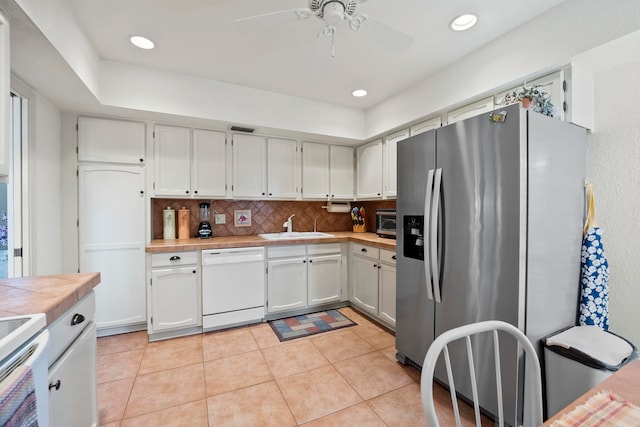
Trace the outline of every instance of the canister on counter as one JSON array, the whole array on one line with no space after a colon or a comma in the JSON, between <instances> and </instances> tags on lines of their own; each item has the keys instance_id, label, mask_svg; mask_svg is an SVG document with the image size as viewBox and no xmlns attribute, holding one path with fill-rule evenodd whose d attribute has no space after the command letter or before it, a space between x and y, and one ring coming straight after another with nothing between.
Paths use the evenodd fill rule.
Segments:
<instances>
[{"instance_id":1,"label":"canister on counter","mask_svg":"<svg viewBox=\"0 0 640 427\"><path fill-rule=\"evenodd\" d=\"M178 239L188 239L190 236L190 210L183 206L178 211Z\"/></svg>"},{"instance_id":2,"label":"canister on counter","mask_svg":"<svg viewBox=\"0 0 640 427\"><path fill-rule=\"evenodd\" d=\"M172 240L176 238L175 233L175 210L168 206L163 212L163 238L166 240Z\"/></svg>"}]
</instances>

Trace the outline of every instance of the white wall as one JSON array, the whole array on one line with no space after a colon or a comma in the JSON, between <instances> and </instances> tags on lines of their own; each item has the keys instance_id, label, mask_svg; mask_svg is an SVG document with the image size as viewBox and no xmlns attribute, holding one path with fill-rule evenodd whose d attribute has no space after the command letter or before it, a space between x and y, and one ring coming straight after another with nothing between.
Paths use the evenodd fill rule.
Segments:
<instances>
[{"instance_id":1,"label":"white wall","mask_svg":"<svg viewBox=\"0 0 640 427\"><path fill-rule=\"evenodd\" d=\"M640 210L640 95L640 61L595 74L595 109L596 131L590 138L588 146L588 178L594 184L596 209L598 224L604 231L603 242L609 263L610 273L609 289L610 293L610 330L623 336L640 347L640 310L638 306L640 299L640 221L638 217Z\"/></svg>"},{"instance_id":2,"label":"white wall","mask_svg":"<svg viewBox=\"0 0 640 427\"><path fill-rule=\"evenodd\" d=\"M28 165L30 242L28 242L31 253L31 265L26 274L37 275L58 274L62 273L61 254L61 243L64 237L61 231L61 193L60 130L60 112L57 107L41 96L36 94L35 103L35 122L30 140Z\"/></svg>"},{"instance_id":3,"label":"white wall","mask_svg":"<svg viewBox=\"0 0 640 427\"><path fill-rule=\"evenodd\" d=\"M63 238L62 241L62 258L61 260L63 273L74 273L78 271L79 267L78 236L78 229L77 225L78 215L78 192L76 171L78 166L76 149L77 145L77 133L76 129L77 115L64 113L61 116L60 124L61 174L61 226Z\"/></svg>"}]
</instances>

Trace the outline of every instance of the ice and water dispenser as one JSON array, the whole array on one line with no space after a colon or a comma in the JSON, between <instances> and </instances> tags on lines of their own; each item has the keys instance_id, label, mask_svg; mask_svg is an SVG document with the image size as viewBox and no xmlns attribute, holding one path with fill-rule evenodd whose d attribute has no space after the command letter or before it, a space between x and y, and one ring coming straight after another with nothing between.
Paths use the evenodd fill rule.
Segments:
<instances>
[{"instance_id":1,"label":"ice and water dispenser","mask_svg":"<svg viewBox=\"0 0 640 427\"><path fill-rule=\"evenodd\" d=\"M403 219L403 256L407 258L411 258L420 260L424 260L424 238L423 234L424 228L424 215L404 215L402 221Z\"/></svg>"}]
</instances>

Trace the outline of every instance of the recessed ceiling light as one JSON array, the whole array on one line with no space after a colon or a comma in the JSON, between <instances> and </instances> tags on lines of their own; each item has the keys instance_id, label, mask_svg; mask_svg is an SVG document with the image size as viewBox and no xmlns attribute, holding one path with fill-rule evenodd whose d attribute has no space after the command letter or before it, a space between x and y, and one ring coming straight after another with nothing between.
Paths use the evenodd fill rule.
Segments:
<instances>
[{"instance_id":1,"label":"recessed ceiling light","mask_svg":"<svg viewBox=\"0 0 640 427\"><path fill-rule=\"evenodd\" d=\"M363 97L367 95L367 90L361 89L357 89L352 91L352 95L355 97Z\"/></svg>"},{"instance_id":2,"label":"recessed ceiling light","mask_svg":"<svg viewBox=\"0 0 640 427\"><path fill-rule=\"evenodd\" d=\"M130 40L133 45L142 49L153 49L155 45L154 42L147 38L142 36L132 36L131 35Z\"/></svg>"},{"instance_id":3,"label":"recessed ceiling light","mask_svg":"<svg viewBox=\"0 0 640 427\"><path fill-rule=\"evenodd\" d=\"M464 31L469 29L473 27L477 22L477 16L473 14L463 14L452 20L450 24L450 28L455 31Z\"/></svg>"}]
</instances>

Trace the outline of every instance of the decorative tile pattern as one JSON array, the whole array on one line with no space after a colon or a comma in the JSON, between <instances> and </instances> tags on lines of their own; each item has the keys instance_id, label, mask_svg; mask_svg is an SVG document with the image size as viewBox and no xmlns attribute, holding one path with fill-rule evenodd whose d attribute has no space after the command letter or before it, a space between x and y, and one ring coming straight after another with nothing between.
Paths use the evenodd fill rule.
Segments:
<instances>
[{"instance_id":1,"label":"decorative tile pattern","mask_svg":"<svg viewBox=\"0 0 640 427\"><path fill-rule=\"evenodd\" d=\"M356 325L356 324L337 310L330 310L310 314L297 316L271 321L268 323L281 341L287 341L293 339Z\"/></svg>"},{"instance_id":2,"label":"decorative tile pattern","mask_svg":"<svg viewBox=\"0 0 640 427\"><path fill-rule=\"evenodd\" d=\"M294 214L292 231L312 231L316 219L316 229L323 232L342 231L349 231L353 228L349 213L329 213L321 206L326 206L326 202L290 201L232 200L160 199L151 199L152 223L152 239L163 239L163 216L162 211L169 206L176 210L186 206L190 211L190 236L196 237L199 223L199 204L204 201L211 204L210 213L211 217L210 222L215 236L252 235L265 233L285 231L282 225L290 215ZM380 208L395 208L395 200L383 201L353 202L351 204L365 207L367 225L368 231L375 231L375 209ZM245 210L251 210L252 216L252 225L247 227L234 227L233 218L234 210ZM216 212L226 215L226 224L215 224L214 217Z\"/></svg>"}]
</instances>

